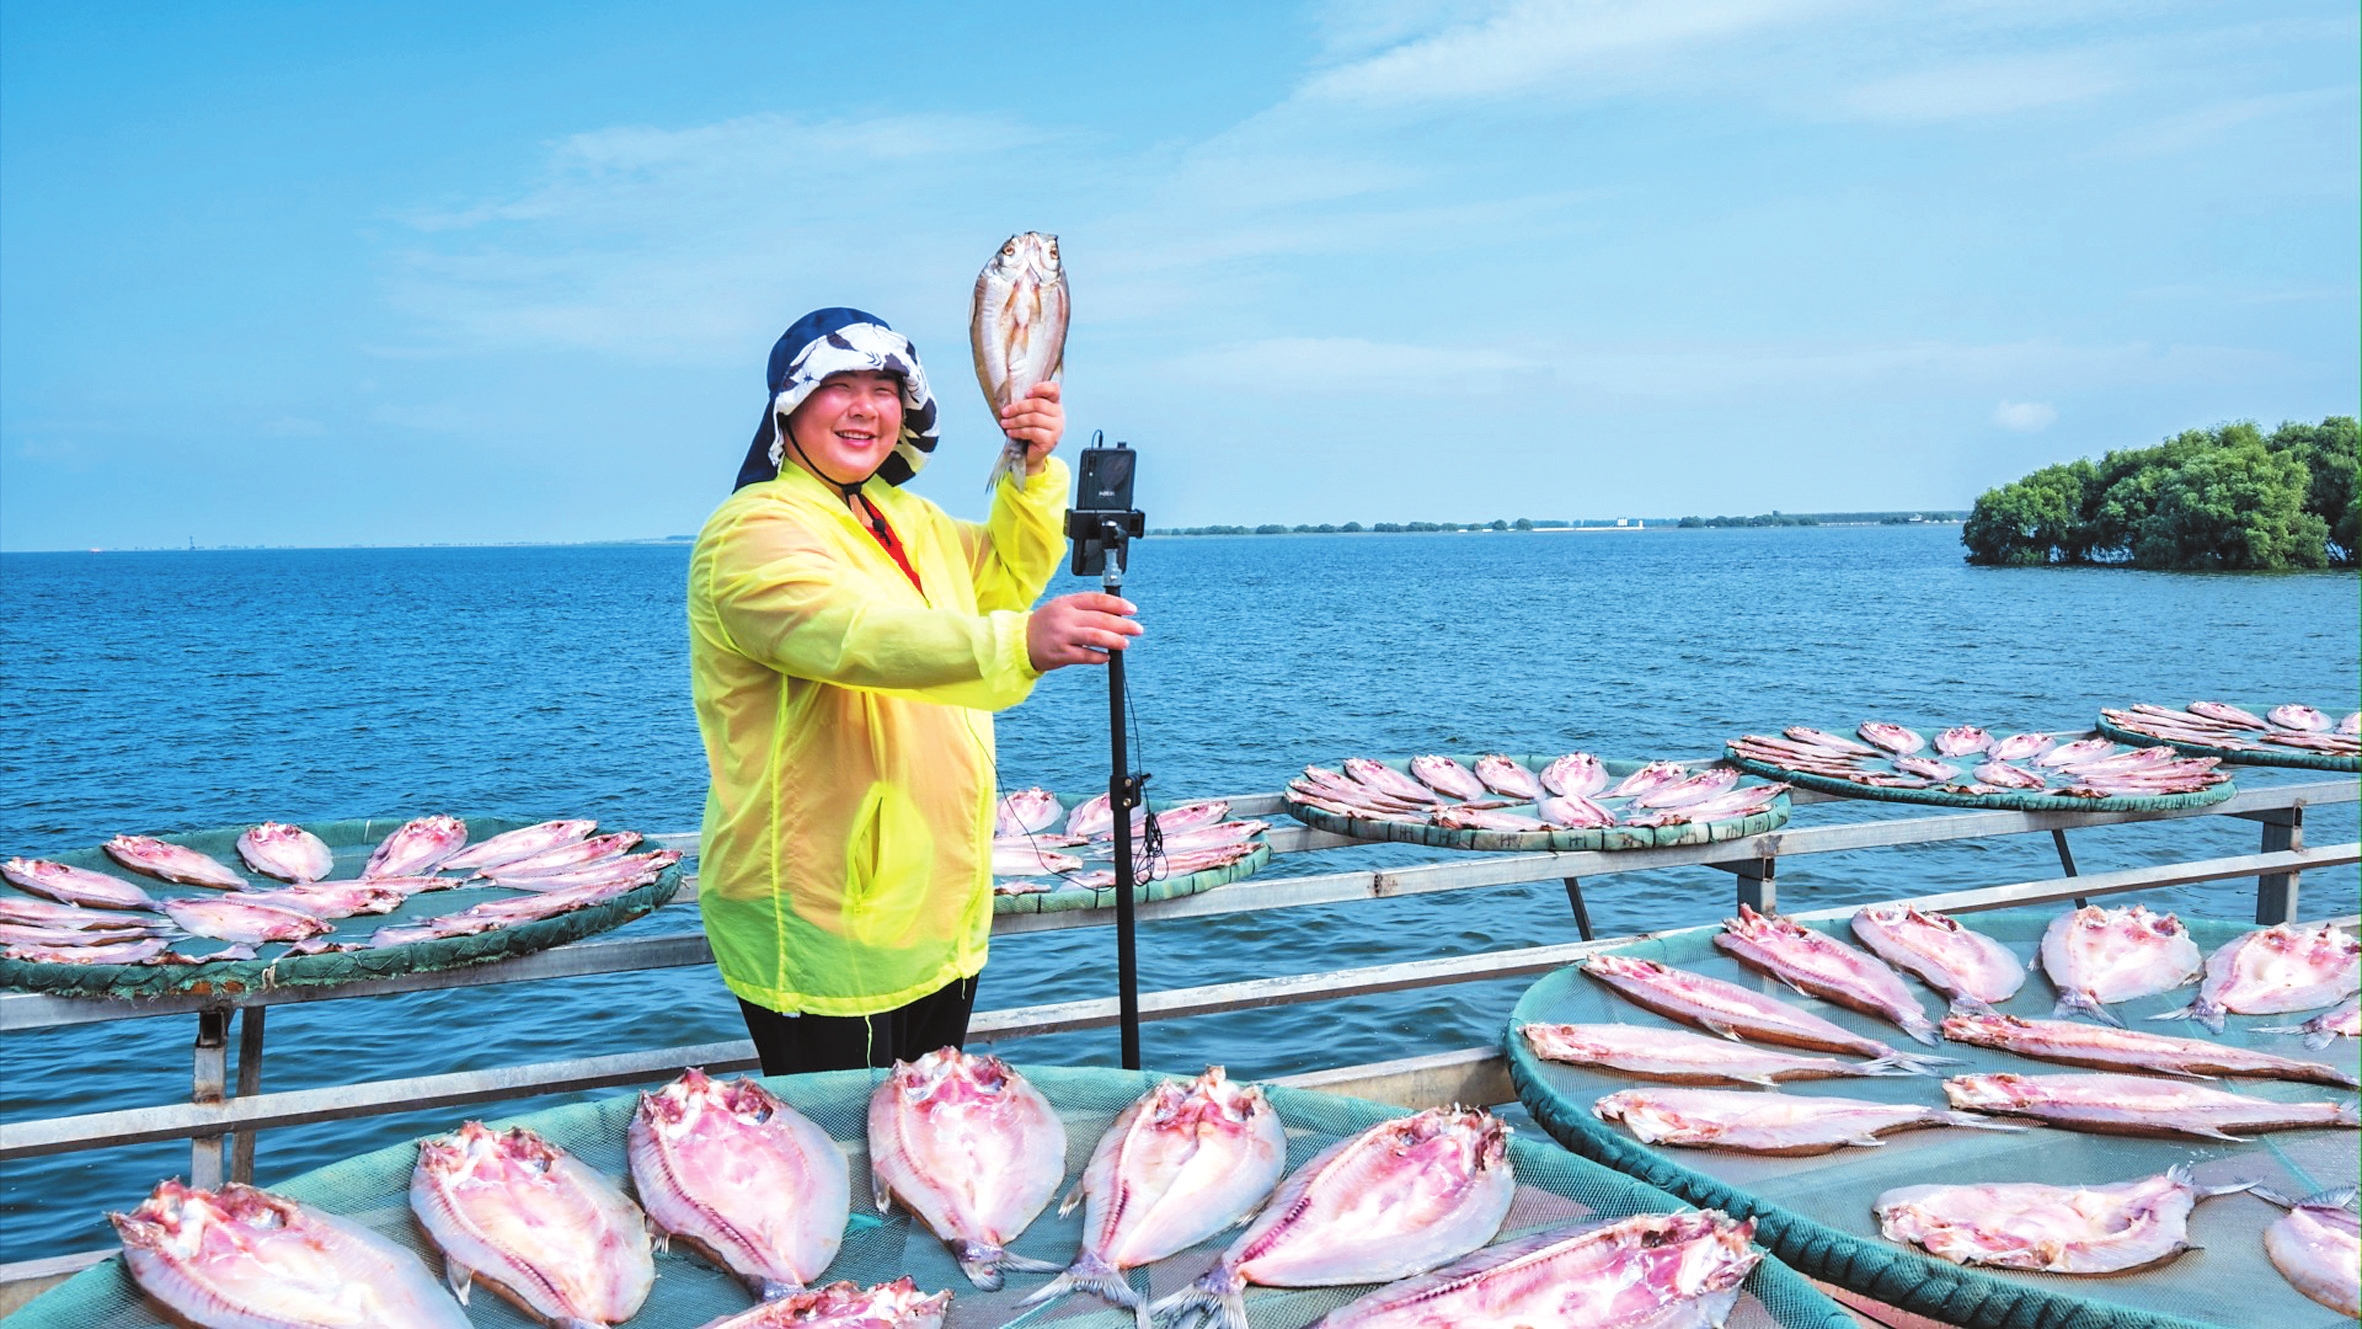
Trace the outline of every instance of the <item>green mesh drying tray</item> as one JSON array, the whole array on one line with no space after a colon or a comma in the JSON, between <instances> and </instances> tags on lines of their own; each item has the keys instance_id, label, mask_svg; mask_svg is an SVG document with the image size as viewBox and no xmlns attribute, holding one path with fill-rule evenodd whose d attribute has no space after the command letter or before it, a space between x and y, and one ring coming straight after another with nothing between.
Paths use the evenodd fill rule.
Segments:
<instances>
[{"instance_id":1,"label":"green mesh drying tray","mask_svg":"<svg viewBox=\"0 0 2362 1329\"><path fill-rule=\"evenodd\" d=\"M2262 744L2237 748L2215 746L2149 733L2129 725L2112 722L2105 714L2094 721L2097 732L2117 742L2141 746L2167 745L2186 755L2216 757L2227 763L2236 764L2322 770L2347 773L2362 771L2362 757Z\"/></svg>"},{"instance_id":2,"label":"green mesh drying tray","mask_svg":"<svg viewBox=\"0 0 2362 1329\"><path fill-rule=\"evenodd\" d=\"M180 994L227 994L289 986L327 986L404 974L450 969L538 951L617 927L662 906L680 887L677 863L654 880L610 900L546 919L467 936L348 952L290 956L285 943L263 943L255 959L188 964L89 965L0 960L0 986L71 996L141 998ZM477 901L523 894L516 889L477 885L418 893L392 913L336 919L336 931L318 941L364 941L379 927L416 922L460 910ZM409 818L379 818L306 824L303 828L325 840L336 856L331 881L356 877L376 846ZM49 855L50 860L107 873L138 884L158 899L218 894L210 889L160 882L120 867L99 848ZM264 889L287 885L248 871L233 847L246 826L158 837L208 854ZM466 818L470 843L533 823L509 818ZM192 953L211 953L229 943L188 937L174 947ZM13 885L0 884L0 892L15 892Z\"/></svg>"},{"instance_id":3,"label":"green mesh drying tray","mask_svg":"<svg viewBox=\"0 0 2362 1329\"><path fill-rule=\"evenodd\" d=\"M1743 817L1658 827L1555 828L1546 832L1447 828L1426 824L1346 817L1299 802L1283 789L1287 810L1293 817L1315 828L1358 839L1417 844L1441 848L1498 852L1573 852L1629 850L1716 843L1764 833L1786 824L1791 805L1784 792L1764 811ZM1601 759L1610 775L1619 779L1649 764L1639 760ZM1516 756L1518 763L1537 773L1561 754ZM1382 764L1408 775L1408 760L1388 760ZM1532 803L1502 809L1530 816L1535 814ZM1473 767L1474 756L1453 757L1464 767Z\"/></svg>"},{"instance_id":4,"label":"green mesh drying tray","mask_svg":"<svg viewBox=\"0 0 2362 1329\"><path fill-rule=\"evenodd\" d=\"M2189 1228L2197 1249L2162 1267L2101 1278L1962 1267L1879 1237L1872 1201L1887 1188L1928 1182L2100 1184L2153 1175L2186 1161L2208 1185L2253 1180L2291 1196L2354 1183L2362 1134L2350 1129L2273 1132L2246 1144L2108 1136L2039 1127L2019 1134L1942 1128L1897 1133L1878 1148L1850 1148L1806 1158L1765 1158L1713 1150L1647 1146L1589 1111L1598 1096L1644 1083L1609 1072L1542 1061L1514 1031L1528 1022L1625 1024L1687 1028L1643 1010L1571 968L1548 975L1527 991L1512 1015L1506 1051L1521 1099L1544 1128L1569 1147L1697 1203L1759 1218L1758 1242L1805 1275L1950 1324L1996 1329L2267 1325L2283 1329L2347 1323L2291 1289L2265 1257L2260 1235L2281 1211L2244 1194L2199 1203ZM1883 1021L1807 997L1743 967L1710 943L1718 927L1672 933L1618 951L1745 984L1898 1047L1958 1058L1949 1072L2073 1073L2081 1069L1953 1042L1925 1050ZM1780 1092L1944 1105L1940 1077L1791 1081ZM2353 1074L2358 1056L2352 1039L2315 1053L2294 1036L2250 1033L2252 1027L2301 1021L2295 1016L2231 1017L2224 1041L2337 1064ZM1962 921L2030 958L2057 909L1964 914ZM2183 1007L2196 989L2185 989L2110 1007L2135 1029L2204 1036L2191 1024L2150 1024L2143 1017ZM2351 1099L2354 1092L2308 1084L2239 1080L2223 1084L2266 1099ZM2049 1018L2056 990L2037 972L2001 1010L2025 1018ZM2248 925L2187 919L2193 939L2210 951L2249 930ZM1933 1016L1944 1000L1906 977ZM1810 925L1852 941L1846 919Z\"/></svg>"},{"instance_id":5,"label":"green mesh drying tray","mask_svg":"<svg viewBox=\"0 0 2362 1329\"><path fill-rule=\"evenodd\" d=\"M1273 853L1261 833L1252 838L1253 853L1233 863L1177 877L1134 882L1134 903L1144 903L1193 895L1250 877L1269 863ZM996 914L1056 912L1077 909L1113 908L1116 897L1116 887L1077 887L1053 876L1049 879L1056 883L1051 890L1014 895L994 894L993 909ZM1063 827L1064 815L1089 798L1073 798L1056 794L1062 817L1052 828ZM1194 800L1152 800L1147 804L1152 812L1161 812ZM1085 870L1112 866L1112 859L1085 859ZM1047 846L1056 852L1076 854L1075 848Z\"/></svg>"},{"instance_id":6,"label":"green mesh drying tray","mask_svg":"<svg viewBox=\"0 0 2362 1329\"><path fill-rule=\"evenodd\" d=\"M1016 1315L1018 1301L1049 1276L1013 1273L1000 1293L981 1293L968 1284L941 1243L898 1210L882 1218L867 1205L866 1103L881 1072L855 1071L771 1079L764 1082L835 1137L852 1162L855 1204L843 1246L821 1281L848 1279L867 1285L909 1273L925 1291L951 1289L950 1329L1001 1325ZM1501 1239L1582 1219L1685 1208L1671 1196L1542 1141L1514 1140L1511 1157L1520 1184ZM439 1264L412 1223L405 1198L416 1146L403 1143L271 1185L271 1190L358 1220ZM162 1323L115 1258L83 1272L36 1300L8 1321L10 1329L149 1329ZM1068 1132L1067 1176L1078 1176L1098 1138L1119 1112L1161 1076L1103 1069L1022 1067L1060 1112ZM630 1329L688 1329L752 1303L742 1284L697 1257L676 1249L658 1251L656 1288ZM1852 1329L1854 1322L1797 1274L1768 1258L1753 1271L1729 1323L1735 1329ZM614 1179L627 1175L623 1137L637 1098L625 1095L536 1113L499 1124L525 1124ZM1356 1099L1275 1088L1270 1094L1289 1129L1291 1170L1330 1143L1401 1111ZM1309 1289L1250 1288L1246 1301L1251 1322L1260 1329L1293 1329L1370 1290L1364 1286ZM1236 1236L1235 1229L1132 1275L1135 1286L1160 1296L1194 1280ZM1052 1205L1011 1247L1017 1253L1062 1264L1072 1259L1080 1241L1081 1209L1061 1220ZM1085 1295L1075 1295L1031 1318L1076 1329L1131 1329L1133 1317ZM474 1325L521 1329L534 1323L499 1298L479 1289L468 1311Z\"/></svg>"},{"instance_id":7,"label":"green mesh drying tray","mask_svg":"<svg viewBox=\"0 0 2362 1329\"><path fill-rule=\"evenodd\" d=\"M1797 786L1849 798L1978 809L2028 811L2151 812L2201 807L2225 801L2237 793L2235 783L2227 779L2210 787L2190 793L2141 796L2074 797L2034 790L2002 790L1980 794L1961 792L1942 787L1911 788L1867 785L1814 772L1797 770L1734 752L1727 759L1738 768L1766 778L1786 781ZM1954 758L1936 758L1961 767L1963 780L1981 758L1972 755ZM2061 744L2090 736L2086 733L2058 733ZM1886 752L1865 760L1892 770ZM2133 746L2155 746L2155 740L2142 740ZM1917 755L1935 756L1931 748Z\"/></svg>"}]
</instances>

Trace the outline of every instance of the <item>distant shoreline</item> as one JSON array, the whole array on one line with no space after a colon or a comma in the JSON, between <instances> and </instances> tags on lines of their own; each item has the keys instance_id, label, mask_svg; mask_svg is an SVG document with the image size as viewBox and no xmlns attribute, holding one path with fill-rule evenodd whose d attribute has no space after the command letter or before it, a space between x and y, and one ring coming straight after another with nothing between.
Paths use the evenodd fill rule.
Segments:
<instances>
[{"instance_id":1,"label":"distant shoreline","mask_svg":"<svg viewBox=\"0 0 2362 1329\"><path fill-rule=\"evenodd\" d=\"M1742 519L1682 519L1642 518L1621 526L1611 522L1535 522L1529 527L1496 527L1488 523L1385 523L1348 530L1341 526L1149 528L1150 537L1257 537L1279 535L1344 535L1377 536L1428 534L1494 535L1646 533L1682 530L1853 528L1877 526L1959 526L1966 514L1922 514L1906 520L1866 519L1869 514L1837 514L1773 522ZM592 539L569 541L507 541L324 545L179 545L0 550L0 557L47 555L148 553L411 551L441 549L551 549L611 547L684 547L694 542L694 535L662 537Z\"/></svg>"}]
</instances>

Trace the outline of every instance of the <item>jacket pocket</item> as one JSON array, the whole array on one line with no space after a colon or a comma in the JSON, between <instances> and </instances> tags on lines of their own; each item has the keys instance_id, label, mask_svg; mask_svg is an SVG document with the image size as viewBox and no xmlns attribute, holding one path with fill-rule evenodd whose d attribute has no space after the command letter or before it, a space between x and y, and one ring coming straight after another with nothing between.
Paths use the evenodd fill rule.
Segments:
<instances>
[{"instance_id":1,"label":"jacket pocket","mask_svg":"<svg viewBox=\"0 0 2362 1329\"><path fill-rule=\"evenodd\" d=\"M884 950L945 943L954 920L931 908L935 871L934 830L907 792L883 781L872 784L864 797L847 850L843 934L858 944Z\"/></svg>"}]
</instances>

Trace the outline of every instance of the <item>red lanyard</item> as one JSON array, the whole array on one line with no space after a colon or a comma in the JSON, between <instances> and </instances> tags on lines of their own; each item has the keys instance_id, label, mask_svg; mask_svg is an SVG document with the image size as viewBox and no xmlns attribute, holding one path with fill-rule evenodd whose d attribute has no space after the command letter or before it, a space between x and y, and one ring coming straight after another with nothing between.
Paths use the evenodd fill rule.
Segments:
<instances>
[{"instance_id":1,"label":"red lanyard","mask_svg":"<svg viewBox=\"0 0 2362 1329\"><path fill-rule=\"evenodd\" d=\"M882 512L864 495L856 494L855 498L868 515L868 520L861 522L905 574L916 589L924 596L925 591L918 575L908 558L904 544L895 533Z\"/></svg>"}]
</instances>

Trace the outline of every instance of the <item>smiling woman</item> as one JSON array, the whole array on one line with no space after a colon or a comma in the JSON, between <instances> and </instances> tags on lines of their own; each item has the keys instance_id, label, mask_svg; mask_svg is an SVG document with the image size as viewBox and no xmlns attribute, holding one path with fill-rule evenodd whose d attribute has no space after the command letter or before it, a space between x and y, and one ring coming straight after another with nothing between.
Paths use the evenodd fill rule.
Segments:
<instances>
[{"instance_id":1,"label":"smiling woman","mask_svg":"<svg viewBox=\"0 0 2362 1329\"><path fill-rule=\"evenodd\" d=\"M710 774L701 850L702 916L720 971L739 1003L767 1074L883 1065L963 1042L991 919L989 834L995 781L991 713L1022 701L1045 670L1100 661L1138 630L1127 603L1106 595L1070 596L1030 609L1058 564L1067 470L1050 456L1065 426L1055 384L1002 411L1002 430L1027 453L1025 472L997 485L986 523L959 523L901 486L936 449L934 404L914 348L876 317L839 307L806 315L774 347L767 379L772 393L731 495L708 522L691 558L689 598L691 684Z\"/></svg>"}]
</instances>

